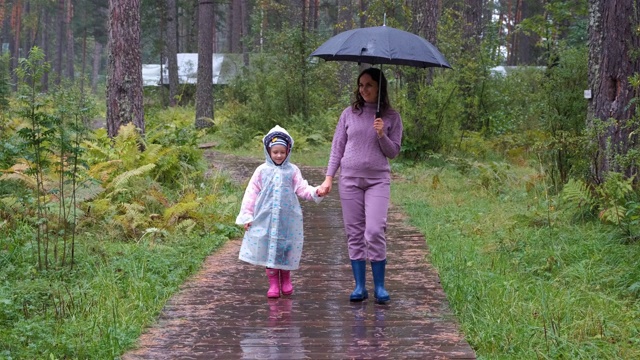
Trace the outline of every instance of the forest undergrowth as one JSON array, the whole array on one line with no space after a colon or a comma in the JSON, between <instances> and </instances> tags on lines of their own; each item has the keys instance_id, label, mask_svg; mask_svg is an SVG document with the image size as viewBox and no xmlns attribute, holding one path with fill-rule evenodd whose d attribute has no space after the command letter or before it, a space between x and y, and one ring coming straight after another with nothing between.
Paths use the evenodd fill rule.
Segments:
<instances>
[{"instance_id":1,"label":"forest undergrowth","mask_svg":"<svg viewBox=\"0 0 640 360\"><path fill-rule=\"evenodd\" d=\"M49 150L42 153L48 161L10 156L6 150L2 161L17 164L4 169L0 178L0 351L0 359L114 359L133 346L145 328L155 321L165 303L188 277L201 268L205 258L228 240L240 236L240 229L233 224L242 189L221 171L210 171L198 143L203 134L192 128L193 110L173 109L149 114L147 133L143 141L132 126L122 127L118 136L111 141L102 128L86 133L78 150L81 165L74 171L58 169L67 166L68 155L57 157L58 144L75 144L66 137L57 140L44 137L41 143ZM45 122L41 119L68 119L74 116L48 115L36 108L36 125L50 136L59 133L57 126L70 128L66 121ZM13 131L21 123L17 120L5 127L4 149L14 147L28 156L32 148ZM24 163L38 169L37 178ZM139 144L144 141L147 150L140 152Z\"/></svg>"}]
</instances>

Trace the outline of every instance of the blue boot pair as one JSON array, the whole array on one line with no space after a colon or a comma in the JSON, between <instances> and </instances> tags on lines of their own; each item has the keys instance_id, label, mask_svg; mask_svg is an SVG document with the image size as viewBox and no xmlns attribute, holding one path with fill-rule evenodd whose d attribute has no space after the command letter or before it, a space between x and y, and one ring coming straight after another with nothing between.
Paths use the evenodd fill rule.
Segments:
<instances>
[{"instance_id":1,"label":"blue boot pair","mask_svg":"<svg viewBox=\"0 0 640 360\"><path fill-rule=\"evenodd\" d=\"M368 298L368 293L365 287L366 260L351 260L352 268L356 285L355 289L350 296L350 301L355 302L363 301ZM391 300L384 286L385 272L386 259L384 260L375 262L371 262L372 271L374 283L374 296L377 304L384 304Z\"/></svg>"}]
</instances>

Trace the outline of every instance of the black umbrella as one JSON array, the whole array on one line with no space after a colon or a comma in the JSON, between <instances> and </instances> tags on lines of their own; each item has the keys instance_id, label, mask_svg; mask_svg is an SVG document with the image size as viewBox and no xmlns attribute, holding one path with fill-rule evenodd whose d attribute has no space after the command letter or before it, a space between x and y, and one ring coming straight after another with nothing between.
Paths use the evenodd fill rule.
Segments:
<instances>
[{"instance_id":1,"label":"black umbrella","mask_svg":"<svg viewBox=\"0 0 640 360\"><path fill-rule=\"evenodd\" d=\"M386 26L378 26L349 30L338 34L330 38L310 55L329 61L347 61L371 64L382 64L405 65L422 68L432 67L451 68L448 62L436 47L428 41L421 37L412 33ZM378 95L378 111L380 100Z\"/></svg>"}]
</instances>

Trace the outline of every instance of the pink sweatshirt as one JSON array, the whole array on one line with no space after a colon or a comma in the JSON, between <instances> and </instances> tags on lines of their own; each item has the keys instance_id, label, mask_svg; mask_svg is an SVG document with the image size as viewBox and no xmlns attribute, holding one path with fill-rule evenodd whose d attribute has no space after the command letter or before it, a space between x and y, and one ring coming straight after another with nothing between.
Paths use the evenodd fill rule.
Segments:
<instances>
[{"instance_id":1,"label":"pink sweatshirt","mask_svg":"<svg viewBox=\"0 0 640 360\"><path fill-rule=\"evenodd\" d=\"M395 158L400 152L401 142L403 131L402 121L398 112L392 109L387 110L382 116L385 127L384 136L379 139L373 125L377 104L365 103L361 114L359 109L354 111L350 105L342 112L334 134L326 175L333 177L340 167L341 176L371 178L390 178L390 168L388 158Z\"/></svg>"}]
</instances>

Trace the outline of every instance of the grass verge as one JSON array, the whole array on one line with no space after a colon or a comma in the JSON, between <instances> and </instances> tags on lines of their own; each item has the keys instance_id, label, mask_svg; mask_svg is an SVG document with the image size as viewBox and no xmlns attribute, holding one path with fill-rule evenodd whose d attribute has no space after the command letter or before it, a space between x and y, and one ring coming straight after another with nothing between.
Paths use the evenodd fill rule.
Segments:
<instances>
[{"instance_id":1,"label":"grass verge","mask_svg":"<svg viewBox=\"0 0 640 360\"><path fill-rule=\"evenodd\" d=\"M503 172L506 176L488 178L480 171L460 172L449 167L416 167L399 169L400 177L393 182L392 201L405 210L413 224L425 235L430 252L430 260L439 271L444 289L466 337L481 359L640 359L640 303L638 295L640 244L625 244L610 227L597 223L574 223L554 205L555 201L544 194L539 183L537 187L529 187L532 173L524 169L510 169Z\"/></svg>"},{"instance_id":2,"label":"grass verge","mask_svg":"<svg viewBox=\"0 0 640 360\"><path fill-rule=\"evenodd\" d=\"M33 236L33 229L27 225L0 236L0 359L114 359L133 346L144 329L153 323L166 302L189 276L199 270L205 258L228 240L241 235L240 229L230 222L215 223L211 220L206 230L159 237L150 236L128 241L109 238L105 229L92 229L82 234L76 241L75 267L55 270L38 271L35 267ZM242 189L226 183L224 190L230 197L233 192L240 198ZM220 213L228 210L218 209Z\"/></svg>"},{"instance_id":3,"label":"grass verge","mask_svg":"<svg viewBox=\"0 0 640 360\"><path fill-rule=\"evenodd\" d=\"M140 334L155 321L165 303L186 279L201 267L205 258L228 239L242 236L234 221L244 189L216 171L208 172L208 165L197 146L204 134L193 127L193 110L186 108L157 109L146 110L145 152L139 152L140 136L132 127L123 127L114 139L109 139L104 129L97 129L85 139L77 178L84 181L76 203L71 201L61 204L70 179L66 166L63 177L53 155L40 164L47 192L39 195L23 176L17 181L5 178L0 180L0 359L114 359L135 345ZM26 154L6 153L2 160L5 167L21 163L24 156L31 157L30 152L15 145ZM62 209L72 203L77 206L77 222ZM19 144L22 140L13 129L7 128L7 137ZM58 133L59 129L51 128L43 132ZM67 161L66 155L59 158L60 164ZM71 249L71 227L75 235ZM68 266L73 257L74 267Z\"/></svg>"}]
</instances>

